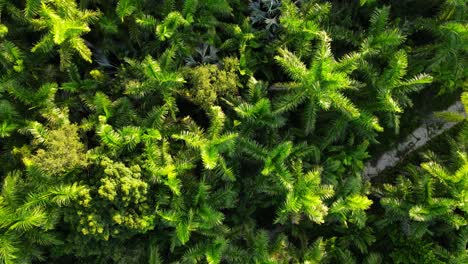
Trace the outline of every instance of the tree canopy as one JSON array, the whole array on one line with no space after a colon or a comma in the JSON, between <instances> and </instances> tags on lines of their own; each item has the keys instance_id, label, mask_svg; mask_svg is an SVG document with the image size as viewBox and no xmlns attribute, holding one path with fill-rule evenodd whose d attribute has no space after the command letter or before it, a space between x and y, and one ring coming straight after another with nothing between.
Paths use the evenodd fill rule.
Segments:
<instances>
[{"instance_id":1,"label":"tree canopy","mask_svg":"<svg viewBox=\"0 0 468 264\"><path fill-rule=\"evenodd\" d=\"M417 154L400 164L399 168L370 179L363 177L365 163L376 159L382 152L392 148L427 116L458 100L468 109L467 65L468 39L468 9L465 0L423 0L407 1L379 0L228 0L0 0L0 263L263 263L468 263L468 126L465 115L439 112L438 117L461 123Z\"/></svg>"}]
</instances>

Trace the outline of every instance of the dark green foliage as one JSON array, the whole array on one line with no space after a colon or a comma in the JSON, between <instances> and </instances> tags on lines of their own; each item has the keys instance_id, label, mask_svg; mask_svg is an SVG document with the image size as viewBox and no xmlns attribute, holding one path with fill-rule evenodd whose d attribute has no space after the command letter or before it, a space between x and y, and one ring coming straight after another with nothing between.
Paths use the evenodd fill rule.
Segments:
<instances>
[{"instance_id":1,"label":"dark green foliage","mask_svg":"<svg viewBox=\"0 0 468 264\"><path fill-rule=\"evenodd\" d=\"M402 263L467 263L468 220L467 195L468 132L464 116L441 112L439 116L462 122L459 135L451 140L451 151L427 155L425 163L412 165L387 182L370 182L360 175L382 138L413 125L404 122L405 115L417 115L422 92L441 98L457 96L467 83L467 10L465 0L410 1L226 0L117 0L0 0L0 179L0 263ZM468 96L464 93L461 100L467 107Z\"/></svg>"},{"instance_id":2,"label":"dark green foliage","mask_svg":"<svg viewBox=\"0 0 468 264\"><path fill-rule=\"evenodd\" d=\"M279 24L279 17L281 13L280 9L281 5L281 1L277 0L256 0L251 2L249 6L251 11L250 17L251 23L255 26L260 28L265 27L263 28L269 31L271 35L275 34L279 29L280 25Z\"/></svg>"}]
</instances>

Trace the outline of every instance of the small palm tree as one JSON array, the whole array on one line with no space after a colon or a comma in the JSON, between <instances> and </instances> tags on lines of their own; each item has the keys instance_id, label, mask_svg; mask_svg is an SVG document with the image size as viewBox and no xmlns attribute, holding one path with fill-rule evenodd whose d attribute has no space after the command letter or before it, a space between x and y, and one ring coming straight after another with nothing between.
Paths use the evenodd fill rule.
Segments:
<instances>
[{"instance_id":1,"label":"small palm tree","mask_svg":"<svg viewBox=\"0 0 468 264\"><path fill-rule=\"evenodd\" d=\"M274 58L283 68L294 81L284 85L291 92L279 99L275 105L275 113L281 113L291 110L303 103L305 104L303 116L305 133L308 134L314 130L317 113L319 109L327 110L333 108L341 112L348 117L352 119L357 119L360 115L360 111L343 93L344 90L355 88L355 83L351 78L350 73L353 68L348 60L356 60L356 57L349 57L343 61L337 61L334 59L330 49L330 41L325 34L321 41L309 68L295 55L287 49L279 48L279 55Z\"/></svg>"},{"instance_id":2,"label":"small palm tree","mask_svg":"<svg viewBox=\"0 0 468 264\"><path fill-rule=\"evenodd\" d=\"M224 126L225 118L224 114L219 106L213 106L210 113L211 119L211 125L206 134L202 129L197 128L195 131L186 131L180 134L171 135L173 138L185 141L187 145L199 151L205 169L212 170L219 166L220 168L227 169L225 160L222 155L224 153L232 153L235 145L235 140L239 134L235 133L227 133L221 134Z\"/></svg>"}]
</instances>

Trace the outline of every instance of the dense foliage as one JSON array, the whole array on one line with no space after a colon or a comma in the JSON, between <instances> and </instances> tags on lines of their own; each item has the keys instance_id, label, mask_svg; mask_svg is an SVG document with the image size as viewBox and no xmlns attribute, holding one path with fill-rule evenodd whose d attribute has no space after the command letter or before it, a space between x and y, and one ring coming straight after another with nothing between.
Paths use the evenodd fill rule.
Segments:
<instances>
[{"instance_id":1,"label":"dense foliage","mask_svg":"<svg viewBox=\"0 0 468 264\"><path fill-rule=\"evenodd\" d=\"M418 100L441 100L462 94L462 102L468 108L468 94L462 93L467 87L468 11L465 0L335 0L153 0L0 0L0 179L0 263L402 263L468 263L468 125L462 116L440 114L462 122L457 136L446 140L450 149L426 153L423 164L409 164L404 173L373 182L363 177L364 163L379 154L371 149L407 128L415 126L401 117L417 115Z\"/></svg>"}]
</instances>

